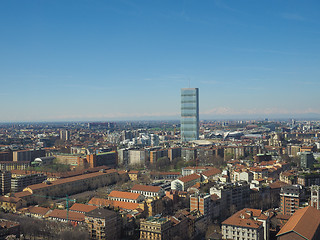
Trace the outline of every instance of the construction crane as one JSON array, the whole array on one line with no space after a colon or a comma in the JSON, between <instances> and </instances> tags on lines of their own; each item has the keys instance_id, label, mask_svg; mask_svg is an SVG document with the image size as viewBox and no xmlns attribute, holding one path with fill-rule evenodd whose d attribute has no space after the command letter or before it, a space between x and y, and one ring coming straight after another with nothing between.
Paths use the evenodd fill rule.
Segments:
<instances>
[{"instance_id":1,"label":"construction crane","mask_svg":"<svg viewBox=\"0 0 320 240\"><path fill-rule=\"evenodd\" d=\"M49 198L57 200L65 200L66 202L67 218L67 222L69 222L69 202L74 202L75 204L76 200L77 199L70 199L68 195L67 194L65 198L60 198L51 196L47 196L35 194L33 194L33 196L38 197L43 197L47 199Z\"/></svg>"}]
</instances>

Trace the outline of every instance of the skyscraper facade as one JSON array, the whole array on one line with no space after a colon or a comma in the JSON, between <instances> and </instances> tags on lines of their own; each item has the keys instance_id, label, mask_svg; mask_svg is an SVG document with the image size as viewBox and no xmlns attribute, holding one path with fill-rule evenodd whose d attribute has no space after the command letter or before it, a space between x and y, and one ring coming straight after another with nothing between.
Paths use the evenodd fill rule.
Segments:
<instances>
[{"instance_id":1,"label":"skyscraper facade","mask_svg":"<svg viewBox=\"0 0 320 240\"><path fill-rule=\"evenodd\" d=\"M197 88L182 88L181 91L181 141L184 142L195 140L199 139L199 89Z\"/></svg>"}]
</instances>

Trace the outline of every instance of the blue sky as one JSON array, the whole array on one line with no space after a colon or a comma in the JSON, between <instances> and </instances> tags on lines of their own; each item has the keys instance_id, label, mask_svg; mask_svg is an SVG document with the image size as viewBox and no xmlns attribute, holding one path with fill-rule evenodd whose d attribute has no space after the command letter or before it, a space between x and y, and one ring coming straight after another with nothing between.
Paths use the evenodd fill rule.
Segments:
<instances>
[{"instance_id":1,"label":"blue sky","mask_svg":"<svg viewBox=\"0 0 320 240\"><path fill-rule=\"evenodd\" d=\"M180 109L180 87L198 87L200 92L200 119L211 119L239 117L243 118L288 117L319 115L320 59L320 1L277 1L237 1L178 1L122 0L94 1L90 0L62 1L0 1L0 93L1 109L0 122L19 121L113 120L136 119L179 119Z\"/></svg>"}]
</instances>

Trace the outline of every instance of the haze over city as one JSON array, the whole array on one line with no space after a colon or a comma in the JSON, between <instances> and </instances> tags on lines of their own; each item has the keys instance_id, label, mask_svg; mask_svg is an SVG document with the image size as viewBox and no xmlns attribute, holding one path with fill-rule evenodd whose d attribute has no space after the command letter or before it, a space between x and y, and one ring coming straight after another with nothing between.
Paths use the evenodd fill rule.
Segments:
<instances>
[{"instance_id":1,"label":"haze over city","mask_svg":"<svg viewBox=\"0 0 320 240\"><path fill-rule=\"evenodd\" d=\"M198 87L200 92L200 119L240 118L319 118L319 88L319 1L137 1L1 1L0 6L1 55L0 60L0 99L2 106L1 122L36 121L60 121L162 119L180 119L180 87Z\"/></svg>"}]
</instances>

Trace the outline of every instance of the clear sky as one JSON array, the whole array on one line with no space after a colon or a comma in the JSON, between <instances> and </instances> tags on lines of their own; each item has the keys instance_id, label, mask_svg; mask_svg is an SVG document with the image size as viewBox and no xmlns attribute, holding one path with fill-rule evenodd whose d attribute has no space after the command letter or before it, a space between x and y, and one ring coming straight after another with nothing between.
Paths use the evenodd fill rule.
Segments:
<instances>
[{"instance_id":1,"label":"clear sky","mask_svg":"<svg viewBox=\"0 0 320 240\"><path fill-rule=\"evenodd\" d=\"M192 1L120 0L75 0L17 1L0 1L0 99L1 107L0 122L27 121L101 120L106 121L130 119L179 119L180 109L180 87L198 87L200 94L200 119L270 117L284 116L289 117L320 115L320 93L320 0L275 0Z\"/></svg>"}]
</instances>

